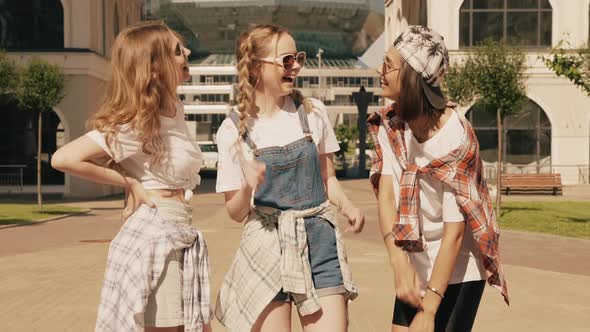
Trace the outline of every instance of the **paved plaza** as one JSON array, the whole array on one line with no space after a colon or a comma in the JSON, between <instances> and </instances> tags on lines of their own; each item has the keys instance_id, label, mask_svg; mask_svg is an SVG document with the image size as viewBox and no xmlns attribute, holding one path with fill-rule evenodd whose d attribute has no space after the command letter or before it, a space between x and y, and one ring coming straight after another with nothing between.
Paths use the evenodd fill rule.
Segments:
<instances>
[{"instance_id":1,"label":"paved plaza","mask_svg":"<svg viewBox=\"0 0 590 332\"><path fill-rule=\"evenodd\" d=\"M113 238L121 225L121 199L90 202L67 203L90 208L90 213L34 225L0 229L0 332L29 331L93 331L109 240ZM499 292L489 287L486 288L474 330L479 332L518 331L589 331L590 321L590 240L573 239L520 232L504 231L501 242L512 306L506 307ZM347 194L367 214L367 226L361 235L345 234L346 242L353 275L359 287L360 297L350 305L350 332L389 331L394 293L392 275L378 229L376 202L366 180L350 180L342 182ZM217 293L224 273L230 264L239 241L241 225L230 220L224 208L223 196L213 193L214 180L204 179L202 187L192 200L194 222L203 232L208 243L211 260L213 295ZM217 331L223 331L222 325L215 321L212 328Z\"/></svg>"}]
</instances>

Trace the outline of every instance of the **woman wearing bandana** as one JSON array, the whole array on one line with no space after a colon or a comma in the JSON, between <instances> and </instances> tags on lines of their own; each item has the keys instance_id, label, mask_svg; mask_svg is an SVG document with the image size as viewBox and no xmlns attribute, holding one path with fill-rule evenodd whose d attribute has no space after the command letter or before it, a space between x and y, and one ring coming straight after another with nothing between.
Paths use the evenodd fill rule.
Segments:
<instances>
[{"instance_id":1,"label":"woman wearing bandana","mask_svg":"<svg viewBox=\"0 0 590 332\"><path fill-rule=\"evenodd\" d=\"M411 26L398 37L386 54L380 73L384 97L392 99L394 103L381 111L371 115L368 120L369 131L375 143L376 158L372 168L370 180L378 200L380 227L394 273L396 294L391 331L471 331L486 282L499 289L508 304L507 290L499 255L499 232L483 173L478 141L472 128L463 115L454 110L454 104L446 100L439 86L448 66L448 52L443 39L438 33L421 26Z\"/></svg>"}]
</instances>

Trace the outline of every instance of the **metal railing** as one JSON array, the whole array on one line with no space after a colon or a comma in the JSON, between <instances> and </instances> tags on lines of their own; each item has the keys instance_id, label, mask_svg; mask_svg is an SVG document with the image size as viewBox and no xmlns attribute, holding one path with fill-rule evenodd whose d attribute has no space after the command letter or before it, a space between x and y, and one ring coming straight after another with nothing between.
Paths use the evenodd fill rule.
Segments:
<instances>
[{"instance_id":1,"label":"metal railing","mask_svg":"<svg viewBox=\"0 0 590 332\"><path fill-rule=\"evenodd\" d=\"M23 170L28 166L24 165L0 165L0 186L14 186L18 187L21 192L24 186L24 181Z\"/></svg>"}]
</instances>

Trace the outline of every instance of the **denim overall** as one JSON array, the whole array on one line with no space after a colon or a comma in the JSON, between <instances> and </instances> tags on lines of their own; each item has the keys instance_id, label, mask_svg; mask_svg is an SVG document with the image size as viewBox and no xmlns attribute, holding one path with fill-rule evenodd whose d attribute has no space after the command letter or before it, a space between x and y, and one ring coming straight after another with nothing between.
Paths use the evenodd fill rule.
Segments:
<instances>
[{"instance_id":1,"label":"denim overall","mask_svg":"<svg viewBox=\"0 0 590 332\"><path fill-rule=\"evenodd\" d=\"M321 172L319 153L311 134L306 113L303 107L296 105L304 137L284 146L274 146L258 149L246 130L242 137L254 154L255 160L265 163L266 167L265 180L256 190L254 197L254 206L265 206L283 210L302 210L317 207L326 202L327 197ZM309 258L314 286L320 296L340 293L344 293L343 279L338 256L336 238L334 227L330 222L318 217L307 217L305 223L309 253ZM236 112L231 112L229 116L239 129L239 116ZM288 301L290 297L282 291L273 300Z\"/></svg>"}]
</instances>

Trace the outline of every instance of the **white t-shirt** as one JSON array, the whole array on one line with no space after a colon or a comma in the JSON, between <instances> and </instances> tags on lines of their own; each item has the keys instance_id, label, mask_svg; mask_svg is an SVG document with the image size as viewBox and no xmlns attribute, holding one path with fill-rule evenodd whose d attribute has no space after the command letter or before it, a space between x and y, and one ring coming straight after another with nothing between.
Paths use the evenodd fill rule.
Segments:
<instances>
[{"instance_id":1,"label":"white t-shirt","mask_svg":"<svg viewBox=\"0 0 590 332\"><path fill-rule=\"evenodd\" d=\"M150 169L150 161L151 157L142 151L141 142L137 140L136 134L129 124L121 125L113 143L110 148L106 142L106 134L95 130L85 134L94 141L117 163L126 171L128 175L140 181L145 189L180 189L191 190L200 183L199 171L201 166L202 156L200 149L189 133L188 128L184 120L184 112L182 106L178 106L175 118L160 116L160 134L166 153L161 165L155 166Z\"/></svg>"},{"instance_id":2,"label":"white t-shirt","mask_svg":"<svg viewBox=\"0 0 590 332\"><path fill-rule=\"evenodd\" d=\"M423 252L409 252L410 261L423 282L429 282L433 266L441 244L443 229L443 222L464 222L464 217L461 213L452 188L431 175L418 173L418 178L420 189L420 205L419 209L420 227L426 241L427 250ZM466 137L466 133L457 113L453 111L453 114L435 136L425 142L420 143L416 140L407 124L405 130L405 139L408 156L408 162L414 162L419 166L425 166L434 159L442 157L458 147ZM480 280L485 280L485 269L479 259L479 253L470 227L466 224L464 238L449 284ZM381 125L378 135L378 139L383 151L383 175L392 175L394 193L396 198L396 204L399 208L400 186L402 168L390 145L385 128Z\"/></svg>"},{"instance_id":3,"label":"white t-shirt","mask_svg":"<svg viewBox=\"0 0 590 332\"><path fill-rule=\"evenodd\" d=\"M256 118L249 116L247 125L249 135L259 149L272 146L283 146L302 138L304 135L299 117L293 101L290 97L286 97L283 108L269 115L262 115ZM223 192L239 190L244 180L241 166L242 160L252 160L253 156L247 144L242 140L237 145L238 137L238 128L228 116L223 122L218 130L216 138L218 147L218 162L216 192ZM320 154L331 153L339 151L339 146L328 117L325 105L319 100L310 98L313 105L313 111L307 114L311 134Z\"/></svg>"}]
</instances>

